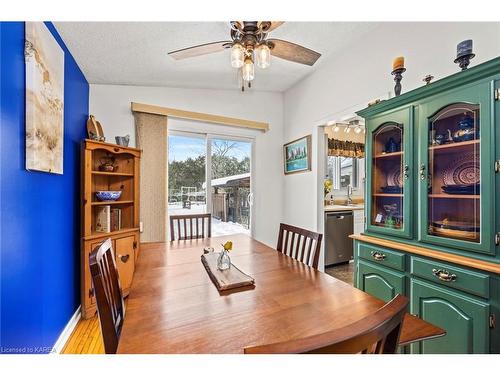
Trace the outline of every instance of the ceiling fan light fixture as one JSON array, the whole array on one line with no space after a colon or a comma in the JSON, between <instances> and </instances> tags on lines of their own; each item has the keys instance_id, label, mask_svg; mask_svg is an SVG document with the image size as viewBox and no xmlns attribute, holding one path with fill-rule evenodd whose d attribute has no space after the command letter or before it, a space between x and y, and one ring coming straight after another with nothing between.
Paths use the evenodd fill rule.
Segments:
<instances>
[{"instance_id":1,"label":"ceiling fan light fixture","mask_svg":"<svg viewBox=\"0 0 500 375\"><path fill-rule=\"evenodd\" d=\"M242 68L244 64L245 49L244 48L240 43L235 43L231 48L231 66L234 68Z\"/></svg>"},{"instance_id":2,"label":"ceiling fan light fixture","mask_svg":"<svg viewBox=\"0 0 500 375\"><path fill-rule=\"evenodd\" d=\"M334 128L333 129L334 132L339 132L340 131L340 127L337 125L339 124L335 124Z\"/></svg>"},{"instance_id":3,"label":"ceiling fan light fixture","mask_svg":"<svg viewBox=\"0 0 500 375\"><path fill-rule=\"evenodd\" d=\"M350 125L346 125L346 126L344 130L345 133L349 133L351 130L351 129Z\"/></svg>"},{"instance_id":4,"label":"ceiling fan light fixture","mask_svg":"<svg viewBox=\"0 0 500 375\"><path fill-rule=\"evenodd\" d=\"M362 129L360 125L358 124L356 128L354 130L355 133L358 134L362 132Z\"/></svg>"},{"instance_id":5,"label":"ceiling fan light fixture","mask_svg":"<svg viewBox=\"0 0 500 375\"><path fill-rule=\"evenodd\" d=\"M256 57L256 62L258 67L264 69L270 66L271 56L271 52L269 47L266 43L262 43L257 46L255 51Z\"/></svg>"},{"instance_id":6,"label":"ceiling fan light fixture","mask_svg":"<svg viewBox=\"0 0 500 375\"><path fill-rule=\"evenodd\" d=\"M253 80L255 75L254 66L251 56L247 56L246 58L245 56L244 63L242 69L242 77L244 81L248 82Z\"/></svg>"}]
</instances>

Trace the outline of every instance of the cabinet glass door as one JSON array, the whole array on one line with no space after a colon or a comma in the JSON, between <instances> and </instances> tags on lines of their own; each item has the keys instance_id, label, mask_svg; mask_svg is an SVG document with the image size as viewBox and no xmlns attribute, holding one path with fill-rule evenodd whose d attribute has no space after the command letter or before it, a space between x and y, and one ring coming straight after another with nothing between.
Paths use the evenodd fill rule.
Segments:
<instances>
[{"instance_id":1,"label":"cabinet glass door","mask_svg":"<svg viewBox=\"0 0 500 375\"><path fill-rule=\"evenodd\" d=\"M453 238L465 241L478 243L480 239L481 220L480 215L481 202L480 191L480 128L479 105L461 103L447 106L430 119L428 124L429 136L428 156L429 172L427 177L424 170L421 179L429 178L428 185L428 234L445 238Z\"/></svg>"},{"instance_id":2,"label":"cabinet glass door","mask_svg":"<svg viewBox=\"0 0 500 375\"><path fill-rule=\"evenodd\" d=\"M486 238L483 232L494 225L487 219L491 214L494 206L493 200L485 199L484 194L488 194L492 190L491 169L485 166L492 157L483 157L488 150L492 152L493 148L488 146L488 141L482 143L482 139L491 139L490 118L487 107L489 103L467 92L455 94L459 100L455 101L450 96L448 102L443 102L447 97L433 101L425 107L424 116L425 123L421 124L426 133L419 138L425 145L425 155L427 160L419 165L419 174L424 223L421 228L425 240L448 246L454 245L464 249L489 253L495 249L490 246L492 238Z\"/></svg>"},{"instance_id":3,"label":"cabinet glass door","mask_svg":"<svg viewBox=\"0 0 500 375\"><path fill-rule=\"evenodd\" d=\"M407 109L386 115L376 119L368 120L370 138L367 143L367 154L369 158L367 168L370 181L367 193L368 210L367 215L367 226L370 231L405 237L411 237L411 225L409 221L411 197L410 169L411 163L408 159L411 157L410 129L409 124L411 116L411 109Z\"/></svg>"}]
</instances>

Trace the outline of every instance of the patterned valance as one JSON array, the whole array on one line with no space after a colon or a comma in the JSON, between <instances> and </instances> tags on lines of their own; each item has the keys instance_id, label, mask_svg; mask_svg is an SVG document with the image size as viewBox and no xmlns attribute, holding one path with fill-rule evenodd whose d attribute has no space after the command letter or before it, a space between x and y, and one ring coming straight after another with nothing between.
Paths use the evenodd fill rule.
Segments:
<instances>
[{"instance_id":1,"label":"patterned valance","mask_svg":"<svg viewBox=\"0 0 500 375\"><path fill-rule=\"evenodd\" d=\"M339 156L357 158L364 158L365 154L365 145L362 143L347 141L343 141L336 139L328 138L328 156Z\"/></svg>"}]
</instances>

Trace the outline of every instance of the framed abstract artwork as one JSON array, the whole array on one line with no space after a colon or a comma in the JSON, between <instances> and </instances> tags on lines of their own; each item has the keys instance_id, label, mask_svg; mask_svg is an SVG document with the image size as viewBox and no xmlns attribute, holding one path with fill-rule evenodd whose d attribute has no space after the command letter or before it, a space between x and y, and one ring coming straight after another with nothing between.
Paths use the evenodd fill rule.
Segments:
<instances>
[{"instance_id":1,"label":"framed abstract artwork","mask_svg":"<svg viewBox=\"0 0 500 375\"><path fill-rule=\"evenodd\" d=\"M290 174L299 172L310 171L311 169L311 134L306 136L298 139L288 143L283 146L284 158L284 174Z\"/></svg>"},{"instance_id":2,"label":"framed abstract artwork","mask_svg":"<svg viewBox=\"0 0 500 375\"><path fill-rule=\"evenodd\" d=\"M43 22L25 22L25 57L26 79L26 169L61 174L63 173L64 114L64 52Z\"/></svg>"}]
</instances>

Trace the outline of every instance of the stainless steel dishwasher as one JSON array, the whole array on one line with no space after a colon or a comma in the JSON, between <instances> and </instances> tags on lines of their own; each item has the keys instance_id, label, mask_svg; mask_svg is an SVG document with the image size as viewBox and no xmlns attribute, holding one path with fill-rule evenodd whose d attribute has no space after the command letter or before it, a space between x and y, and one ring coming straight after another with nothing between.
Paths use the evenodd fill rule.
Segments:
<instances>
[{"instance_id":1,"label":"stainless steel dishwasher","mask_svg":"<svg viewBox=\"0 0 500 375\"><path fill-rule=\"evenodd\" d=\"M353 242L349 235L353 234L353 211L338 211L336 212L327 212L325 215L325 231L326 235L325 250L325 266L334 265L340 263L347 262L353 258Z\"/></svg>"}]
</instances>

